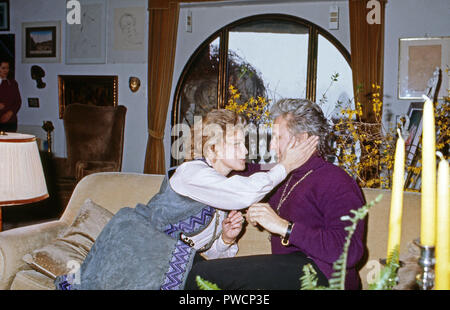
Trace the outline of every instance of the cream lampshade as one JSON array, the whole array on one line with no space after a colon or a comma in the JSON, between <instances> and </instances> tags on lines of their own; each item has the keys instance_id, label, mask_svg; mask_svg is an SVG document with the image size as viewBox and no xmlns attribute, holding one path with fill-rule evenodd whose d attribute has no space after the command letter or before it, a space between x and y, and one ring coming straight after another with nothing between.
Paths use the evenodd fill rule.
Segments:
<instances>
[{"instance_id":1,"label":"cream lampshade","mask_svg":"<svg viewBox=\"0 0 450 310\"><path fill-rule=\"evenodd\" d=\"M17 133L0 133L0 207L5 206L20 205L32 203L45 199L49 197L35 136ZM0 210L0 232L1 230L1 208Z\"/></svg>"}]
</instances>

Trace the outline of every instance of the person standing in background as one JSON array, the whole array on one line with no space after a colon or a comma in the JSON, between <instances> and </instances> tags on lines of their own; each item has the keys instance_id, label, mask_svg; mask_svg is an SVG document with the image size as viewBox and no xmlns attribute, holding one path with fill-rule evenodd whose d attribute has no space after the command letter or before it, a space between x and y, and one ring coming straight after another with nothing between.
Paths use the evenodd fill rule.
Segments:
<instances>
[{"instance_id":1,"label":"person standing in background","mask_svg":"<svg viewBox=\"0 0 450 310\"><path fill-rule=\"evenodd\" d=\"M1 81L0 86L0 131L13 132L17 132L17 114L21 106L21 98L17 82L13 79L7 79L10 71L10 65L9 61L5 60L0 60L0 77Z\"/></svg>"}]
</instances>

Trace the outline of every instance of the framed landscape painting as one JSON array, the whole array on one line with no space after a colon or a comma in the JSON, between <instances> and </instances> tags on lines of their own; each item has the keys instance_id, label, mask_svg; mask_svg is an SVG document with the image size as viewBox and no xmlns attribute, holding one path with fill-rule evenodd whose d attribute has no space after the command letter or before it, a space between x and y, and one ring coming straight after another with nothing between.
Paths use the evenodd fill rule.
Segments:
<instances>
[{"instance_id":1,"label":"framed landscape painting","mask_svg":"<svg viewBox=\"0 0 450 310\"><path fill-rule=\"evenodd\" d=\"M22 63L43 63L60 62L61 54L61 36L60 32L61 24L60 21L53 22L22 23Z\"/></svg>"}]
</instances>

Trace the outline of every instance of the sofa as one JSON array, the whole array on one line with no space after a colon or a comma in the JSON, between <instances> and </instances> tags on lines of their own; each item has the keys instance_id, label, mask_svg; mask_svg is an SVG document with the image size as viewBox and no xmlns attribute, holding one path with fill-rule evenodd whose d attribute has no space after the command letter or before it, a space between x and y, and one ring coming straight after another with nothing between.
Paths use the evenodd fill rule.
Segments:
<instances>
[{"instance_id":1,"label":"sofa","mask_svg":"<svg viewBox=\"0 0 450 310\"><path fill-rule=\"evenodd\" d=\"M154 175L131 173L109 172L102 172L86 176L77 185L61 218L57 220L8 230L0 233L0 289L24 290L47 290L54 289L53 280L46 275L31 268L29 264L24 261L23 257L34 250L49 244L73 222L85 200L89 198L97 204L108 210L113 214L125 206L133 207L138 203L146 203L158 192L163 179L163 175ZM391 196L390 191L377 189L363 189L366 201L371 201L381 193L383 196L382 200L369 211L366 241L367 249L367 255L361 263L360 272L363 288L367 288L369 283L380 269L379 259L386 257L390 200ZM404 195L404 204L401 245L400 250L401 258L410 252L411 241L419 236L420 228L420 194L407 192ZM266 232L247 224L238 242L239 249L238 256L270 253L270 245Z\"/></svg>"}]
</instances>

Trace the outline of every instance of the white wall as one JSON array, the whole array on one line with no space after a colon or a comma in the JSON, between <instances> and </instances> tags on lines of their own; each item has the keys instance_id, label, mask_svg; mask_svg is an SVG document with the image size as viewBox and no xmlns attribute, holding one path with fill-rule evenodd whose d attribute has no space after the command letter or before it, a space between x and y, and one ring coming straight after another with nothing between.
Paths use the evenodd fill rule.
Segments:
<instances>
[{"instance_id":1,"label":"white wall","mask_svg":"<svg viewBox=\"0 0 450 310\"><path fill-rule=\"evenodd\" d=\"M318 25L330 32L335 37L350 51L350 47L348 6L346 1L322 1L318 2L312 1L304 1L297 3L290 3L242 5L235 4L217 5L186 5L181 7L179 20L178 31L177 45L173 79L171 103L168 111L164 143L166 152L166 167L170 166L170 126L173 98L176 86L183 69L189 58L199 45L215 32L221 28L239 19L250 16L260 14L286 14L300 17ZM338 4L340 15L340 26L338 30L328 30L329 7L334 4ZM188 11L191 11L192 17L193 28L191 33L185 31L185 19Z\"/></svg>"},{"instance_id":2,"label":"white wall","mask_svg":"<svg viewBox=\"0 0 450 310\"><path fill-rule=\"evenodd\" d=\"M450 36L450 0L389 0L386 6L384 69L384 121L387 122L388 110L392 113L392 122L395 122L395 115L400 115L407 112L411 102L416 100L403 100L398 99L398 68L399 38L417 37Z\"/></svg>"},{"instance_id":3,"label":"white wall","mask_svg":"<svg viewBox=\"0 0 450 310\"><path fill-rule=\"evenodd\" d=\"M66 150L63 123L59 118L57 75L118 75L119 79L118 100L119 104L127 107L123 164L122 170L129 172L143 172L147 137L147 64L110 64L88 65L65 65L65 51L66 1L60 0L10 0L11 10L11 33L15 33L16 47L16 79L19 83L22 99L22 107L18 114L19 126L26 127L30 125L42 125L43 120L51 120L55 127L54 136L54 153L58 156L65 156ZM62 44L61 49L61 63L36 63L45 70L46 74L43 80L48 85L43 89L37 89L35 81L31 79L30 69L33 64L22 64L22 22L57 21L61 21ZM128 80L130 76L138 76L141 81L141 89L136 93L132 93L128 86ZM40 108L29 108L26 99L30 97L38 97L40 101Z\"/></svg>"}]
</instances>

